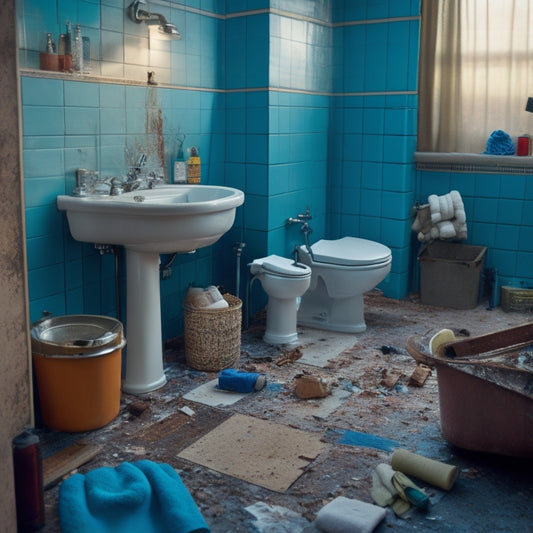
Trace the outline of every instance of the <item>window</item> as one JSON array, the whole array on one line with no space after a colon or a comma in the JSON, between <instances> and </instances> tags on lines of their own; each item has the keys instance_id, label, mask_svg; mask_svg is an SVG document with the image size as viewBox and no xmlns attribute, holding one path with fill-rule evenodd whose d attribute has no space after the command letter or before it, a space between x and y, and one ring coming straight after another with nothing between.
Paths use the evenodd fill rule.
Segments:
<instances>
[{"instance_id":1,"label":"window","mask_svg":"<svg viewBox=\"0 0 533 533\"><path fill-rule=\"evenodd\" d=\"M422 0L422 12L419 79L419 126L418 151L477 153L484 152L490 134L496 130L502 130L509 134L515 143L518 136L527 133L533 134L533 114L525 111L527 98L533 95L533 2L529 0Z\"/></svg>"}]
</instances>

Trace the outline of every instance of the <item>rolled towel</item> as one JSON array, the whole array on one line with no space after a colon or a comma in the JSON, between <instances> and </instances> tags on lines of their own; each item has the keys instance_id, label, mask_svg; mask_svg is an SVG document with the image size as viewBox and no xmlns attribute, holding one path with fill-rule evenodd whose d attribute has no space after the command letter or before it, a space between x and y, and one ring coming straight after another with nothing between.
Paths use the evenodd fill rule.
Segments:
<instances>
[{"instance_id":1,"label":"rolled towel","mask_svg":"<svg viewBox=\"0 0 533 533\"><path fill-rule=\"evenodd\" d=\"M451 221L447 220L437 223L437 225L439 232L439 237L442 239L448 239L456 237L456 232L454 226Z\"/></svg>"},{"instance_id":2,"label":"rolled towel","mask_svg":"<svg viewBox=\"0 0 533 533\"><path fill-rule=\"evenodd\" d=\"M339 496L322 508L318 513L314 524L326 533L371 533L384 518L386 514L385 509L374 505L357 500Z\"/></svg>"},{"instance_id":3,"label":"rolled towel","mask_svg":"<svg viewBox=\"0 0 533 533\"><path fill-rule=\"evenodd\" d=\"M430 205L431 219L432 223L435 224L441 221L440 203L438 195L431 195L427 198Z\"/></svg>"},{"instance_id":4,"label":"rolled towel","mask_svg":"<svg viewBox=\"0 0 533 533\"><path fill-rule=\"evenodd\" d=\"M440 462L408 451L400 448L393 453L391 460L391 465L394 470L397 470L407 475L411 475L421 480L448 491L451 489L459 473L458 467Z\"/></svg>"},{"instance_id":5,"label":"rolled towel","mask_svg":"<svg viewBox=\"0 0 533 533\"><path fill-rule=\"evenodd\" d=\"M447 194L439 197L439 205L441 220L450 220L454 215L453 203L449 194Z\"/></svg>"},{"instance_id":6,"label":"rolled towel","mask_svg":"<svg viewBox=\"0 0 533 533\"><path fill-rule=\"evenodd\" d=\"M449 194L451 198L453 205L454 210L456 211L460 209L464 210L464 206L460 193L456 190L452 190Z\"/></svg>"},{"instance_id":7,"label":"rolled towel","mask_svg":"<svg viewBox=\"0 0 533 533\"><path fill-rule=\"evenodd\" d=\"M373 482L371 490L371 496L376 503L382 507L388 506L393 504L398 494L398 493L392 481L395 471L387 464L381 462L375 469L372 475Z\"/></svg>"},{"instance_id":8,"label":"rolled towel","mask_svg":"<svg viewBox=\"0 0 533 533\"><path fill-rule=\"evenodd\" d=\"M467 239L467 228L466 224L458 224L455 226L456 230L456 238L459 239L463 239L461 240Z\"/></svg>"},{"instance_id":9,"label":"rolled towel","mask_svg":"<svg viewBox=\"0 0 533 533\"><path fill-rule=\"evenodd\" d=\"M464 224L466 221L466 214L464 209L456 209L455 212L455 220L459 223Z\"/></svg>"},{"instance_id":10,"label":"rolled towel","mask_svg":"<svg viewBox=\"0 0 533 533\"><path fill-rule=\"evenodd\" d=\"M410 509L411 504L422 508L428 505L429 499L422 489L416 485L403 473L395 470L388 464L382 463L377 466L372 475L373 484L371 490L371 495L375 502L382 507L390 505L397 516L401 516Z\"/></svg>"}]
</instances>

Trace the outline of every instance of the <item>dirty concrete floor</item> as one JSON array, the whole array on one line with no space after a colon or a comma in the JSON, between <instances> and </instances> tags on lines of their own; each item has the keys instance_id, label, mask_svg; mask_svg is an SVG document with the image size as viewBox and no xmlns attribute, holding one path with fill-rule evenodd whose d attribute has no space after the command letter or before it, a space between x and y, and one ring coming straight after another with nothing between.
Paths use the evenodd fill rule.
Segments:
<instances>
[{"instance_id":1,"label":"dirty concrete floor","mask_svg":"<svg viewBox=\"0 0 533 533\"><path fill-rule=\"evenodd\" d=\"M39 432L45 457L79 440L101 445L101 450L95 458L78 469L82 473L101 466L113 466L142 459L168 463L176 469L192 495L213 533L233 533L261 531L298 533L302 526L278 524L277 529L258 529L259 522L244 508L260 501L290 509L311 523L324 505L339 495L371 502L372 471L380 462L390 463L391 452L373 448L331 443L284 493L275 492L178 458L177 454L235 413L245 414L324 436L327 429L347 429L398 441L401 447L460 467L460 475L452 490L446 493L420 482L430 493L431 505L428 511L412 510L400 520L389 508L385 519L375 531L379 533L391 530L452 532L532 532L531 505L533 501L532 466L531 461L466 451L451 446L441 437L437 378L434 370L421 388L406 385L417 364L404 348L411 334L422 336L443 327L477 336L532 321L532 313L506 313L500 308L489 310L485 301L474 310L458 310L422 305L415 296L401 301L384 298L377 290L365 296L367 331L353 336L352 347L340 353L330 353L330 362L323 368L292 362L278 366L278 362L287 355L279 348L265 345L261 339L265 325L258 319L243 333L239 369L266 373L270 386L227 407L211 407L182 399L184 394L215 378L218 374L193 371L186 366L183 345L179 338L169 343L165 352L167 385L160 390L138 397L123 394L119 416L105 428L80 434L62 433L41 428ZM325 418L313 414L323 400L300 400L294 394L294 377L302 372L324 377L349 394L334 412ZM46 520L45 532L60 531L58 515L58 489L58 484L45 492ZM140 414L131 412L130 404L141 399L149 402L149 407ZM383 378L392 375L400 377L394 386L384 386ZM195 412L190 417L177 409L186 405ZM305 402L307 410L298 409Z\"/></svg>"}]
</instances>

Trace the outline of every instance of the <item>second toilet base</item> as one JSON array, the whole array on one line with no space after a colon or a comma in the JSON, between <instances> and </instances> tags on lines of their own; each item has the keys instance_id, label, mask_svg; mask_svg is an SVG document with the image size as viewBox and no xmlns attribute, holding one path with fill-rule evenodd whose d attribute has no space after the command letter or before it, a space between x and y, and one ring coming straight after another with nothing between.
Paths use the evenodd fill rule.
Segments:
<instances>
[{"instance_id":1,"label":"second toilet base","mask_svg":"<svg viewBox=\"0 0 533 533\"><path fill-rule=\"evenodd\" d=\"M273 333L266 331L263 337L263 341L268 344L274 345L289 344L296 344L298 341L298 337L297 333L293 333L282 335Z\"/></svg>"},{"instance_id":2,"label":"second toilet base","mask_svg":"<svg viewBox=\"0 0 533 533\"><path fill-rule=\"evenodd\" d=\"M275 345L284 344L294 344L298 342L296 315L298 307L298 303L296 298L284 299L280 299L270 296L267 305L267 310L266 329L263 339L266 343Z\"/></svg>"}]
</instances>

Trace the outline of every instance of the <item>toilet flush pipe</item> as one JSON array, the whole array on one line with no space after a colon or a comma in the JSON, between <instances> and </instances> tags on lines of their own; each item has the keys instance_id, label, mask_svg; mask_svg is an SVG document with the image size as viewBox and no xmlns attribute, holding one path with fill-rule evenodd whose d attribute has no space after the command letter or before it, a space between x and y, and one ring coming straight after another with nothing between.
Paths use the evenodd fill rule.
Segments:
<instances>
[{"instance_id":1,"label":"toilet flush pipe","mask_svg":"<svg viewBox=\"0 0 533 533\"><path fill-rule=\"evenodd\" d=\"M233 247L236 254L236 281L235 296L239 299L240 289L240 271L241 259L242 251L245 246L245 242L236 242Z\"/></svg>"},{"instance_id":2,"label":"toilet flush pipe","mask_svg":"<svg viewBox=\"0 0 533 533\"><path fill-rule=\"evenodd\" d=\"M251 303L251 287L253 283L259 277L255 274L250 280L247 285L246 288L246 301L247 305L246 306L245 319L244 330L248 329L250 320L251 308L252 308Z\"/></svg>"}]
</instances>

